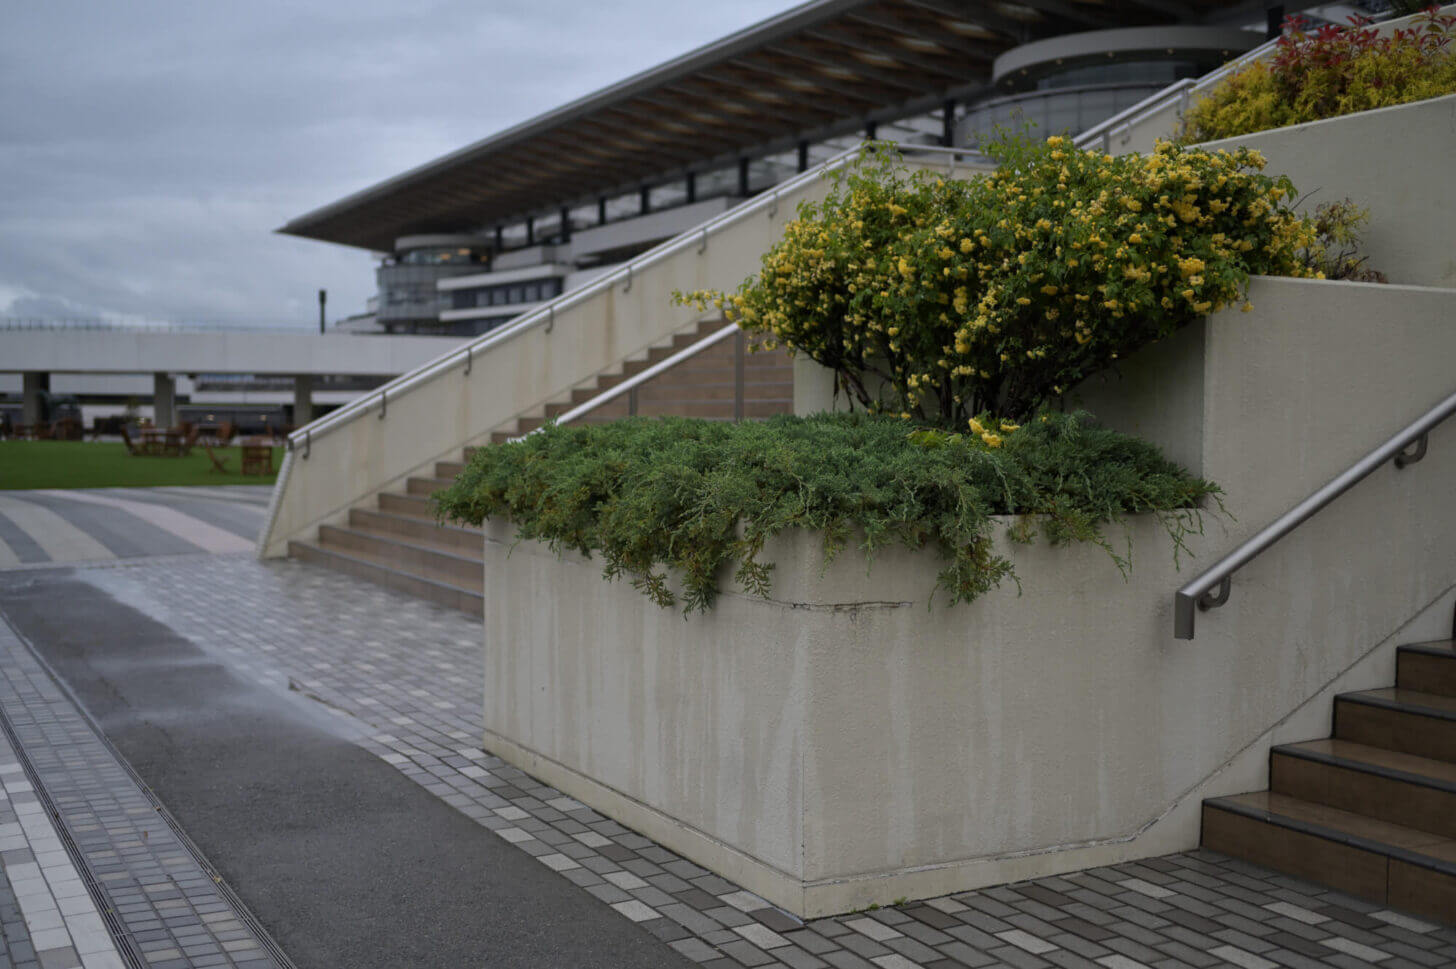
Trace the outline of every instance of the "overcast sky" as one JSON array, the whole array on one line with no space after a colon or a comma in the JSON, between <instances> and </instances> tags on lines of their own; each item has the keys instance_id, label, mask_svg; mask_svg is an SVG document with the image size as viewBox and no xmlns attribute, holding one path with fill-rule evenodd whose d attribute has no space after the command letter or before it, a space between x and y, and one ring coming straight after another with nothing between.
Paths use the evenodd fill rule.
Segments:
<instances>
[{"instance_id":1,"label":"overcast sky","mask_svg":"<svg viewBox=\"0 0 1456 969\"><path fill-rule=\"evenodd\" d=\"M795 5L783 0L742 0L729 4L694 4L659 0L494 2L367 0L189 0L48 0L7 4L0 36L0 317L90 318L261 325L317 325L316 289L328 288L330 320L359 311L373 290L373 260L360 250L277 235L273 230L298 215Z\"/></svg>"}]
</instances>

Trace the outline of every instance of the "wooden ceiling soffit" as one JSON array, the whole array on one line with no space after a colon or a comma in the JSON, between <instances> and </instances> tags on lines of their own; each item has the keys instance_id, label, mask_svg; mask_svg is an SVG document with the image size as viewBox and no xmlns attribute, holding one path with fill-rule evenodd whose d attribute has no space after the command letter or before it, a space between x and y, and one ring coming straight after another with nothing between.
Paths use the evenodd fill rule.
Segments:
<instances>
[{"instance_id":1,"label":"wooden ceiling soffit","mask_svg":"<svg viewBox=\"0 0 1456 969\"><path fill-rule=\"evenodd\" d=\"M880 8L858 9L847 14L846 19L895 34L896 46L906 46L906 40L916 43L923 41L937 45L950 55L990 61L1019 42L1013 37L1005 36L1003 41L978 40L955 33L927 11L919 8L902 8L892 10Z\"/></svg>"},{"instance_id":2,"label":"wooden ceiling soffit","mask_svg":"<svg viewBox=\"0 0 1456 969\"><path fill-rule=\"evenodd\" d=\"M807 35L838 44L874 57L889 59L911 70L930 74L962 82L967 76L963 60L954 57L937 60L930 56L899 49L887 49L889 45L877 45L865 42L858 32L833 28L807 32Z\"/></svg>"},{"instance_id":3,"label":"wooden ceiling soffit","mask_svg":"<svg viewBox=\"0 0 1456 969\"><path fill-rule=\"evenodd\" d=\"M779 65L788 58L766 52L755 52L755 56L736 59L728 63L734 68L772 78L779 90L790 91L796 96L811 98L818 97L807 88L789 83L790 75ZM863 92L843 83L817 76L810 80L805 79L805 83L812 85L812 89L836 96L843 102L849 102L860 107L845 106L845 113L849 115L857 114L865 108L877 108L882 103Z\"/></svg>"},{"instance_id":4,"label":"wooden ceiling soffit","mask_svg":"<svg viewBox=\"0 0 1456 969\"><path fill-rule=\"evenodd\" d=\"M772 101L753 98L752 102L759 106L753 113L760 117L771 112L777 119L787 121L788 125L795 128L814 127L836 117L831 111L816 109L789 101ZM703 75L699 75L674 86L674 90L680 91L691 97L701 92L704 97L717 100L746 99L741 86L731 86Z\"/></svg>"},{"instance_id":5,"label":"wooden ceiling soffit","mask_svg":"<svg viewBox=\"0 0 1456 969\"><path fill-rule=\"evenodd\" d=\"M1014 45L1028 41L1038 35L1028 23L995 11L987 1L974 6L949 0L899 0L900 4L908 8L924 10L946 20L975 24L1006 36ZM954 33L953 29L941 23L940 29Z\"/></svg>"},{"instance_id":6,"label":"wooden ceiling soffit","mask_svg":"<svg viewBox=\"0 0 1456 969\"><path fill-rule=\"evenodd\" d=\"M905 78L895 77L891 73L857 62L852 66L847 66L833 55L800 40L796 43L773 45L770 50L796 60L814 65L819 68L831 79L846 83L874 86L880 95L874 99L882 105L900 100L899 96L887 96L883 89L888 88L902 92L919 93L919 87Z\"/></svg>"}]
</instances>

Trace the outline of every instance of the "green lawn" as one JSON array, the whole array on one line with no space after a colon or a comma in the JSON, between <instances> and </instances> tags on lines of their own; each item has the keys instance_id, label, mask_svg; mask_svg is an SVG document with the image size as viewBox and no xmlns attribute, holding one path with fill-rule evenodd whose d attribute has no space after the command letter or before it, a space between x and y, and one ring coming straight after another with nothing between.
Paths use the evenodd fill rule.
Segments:
<instances>
[{"instance_id":1,"label":"green lawn","mask_svg":"<svg viewBox=\"0 0 1456 969\"><path fill-rule=\"evenodd\" d=\"M272 484L276 476L241 475L238 471L241 461L241 451L236 446L213 450L225 459L227 474L212 470L208 457L200 447L184 458L131 456L122 443L43 441L0 441L0 489L132 487L191 485ZM283 449L275 446L273 461L275 471L281 464Z\"/></svg>"}]
</instances>

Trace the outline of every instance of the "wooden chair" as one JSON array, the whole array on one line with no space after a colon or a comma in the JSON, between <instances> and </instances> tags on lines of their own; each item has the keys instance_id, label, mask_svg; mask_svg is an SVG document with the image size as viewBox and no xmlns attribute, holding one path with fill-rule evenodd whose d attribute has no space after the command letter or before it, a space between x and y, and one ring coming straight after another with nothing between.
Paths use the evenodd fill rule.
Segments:
<instances>
[{"instance_id":1,"label":"wooden chair","mask_svg":"<svg viewBox=\"0 0 1456 969\"><path fill-rule=\"evenodd\" d=\"M272 446L267 444L242 444L241 473L245 475L266 475L273 473L272 458Z\"/></svg>"},{"instance_id":2,"label":"wooden chair","mask_svg":"<svg viewBox=\"0 0 1456 969\"><path fill-rule=\"evenodd\" d=\"M200 428L196 425L192 423L188 428L179 445L179 457L187 457L192 449L197 445L200 434Z\"/></svg>"},{"instance_id":3,"label":"wooden chair","mask_svg":"<svg viewBox=\"0 0 1456 969\"><path fill-rule=\"evenodd\" d=\"M143 446L133 441L126 425L122 425L120 429L122 440L129 454L133 456L145 456L145 451Z\"/></svg>"},{"instance_id":4,"label":"wooden chair","mask_svg":"<svg viewBox=\"0 0 1456 969\"><path fill-rule=\"evenodd\" d=\"M237 433L237 428L235 424L231 422L224 422L219 426L216 436L216 445L220 447L228 445Z\"/></svg>"},{"instance_id":5,"label":"wooden chair","mask_svg":"<svg viewBox=\"0 0 1456 969\"><path fill-rule=\"evenodd\" d=\"M203 448L211 464L210 472L214 471L223 473L227 473L227 469L225 466L228 456L226 455L219 456L214 450L212 446L204 444Z\"/></svg>"}]
</instances>

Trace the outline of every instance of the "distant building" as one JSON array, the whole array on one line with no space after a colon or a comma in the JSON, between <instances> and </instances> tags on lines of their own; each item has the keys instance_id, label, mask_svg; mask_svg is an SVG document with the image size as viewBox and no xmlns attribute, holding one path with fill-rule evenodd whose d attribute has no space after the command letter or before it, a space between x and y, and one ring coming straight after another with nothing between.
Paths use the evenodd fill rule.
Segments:
<instances>
[{"instance_id":1,"label":"distant building","mask_svg":"<svg viewBox=\"0 0 1456 969\"><path fill-rule=\"evenodd\" d=\"M1030 120L1042 134L1079 132L1181 78L1197 76L1263 41L1269 16L1262 5L1191 0L1018 0L1014 2L939 0L815 0L293 220L281 232L379 252L378 292L367 312L337 324L352 332L481 334L868 137L923 144L972 147L996 125Z\"/></svg>"}]
</instances>

